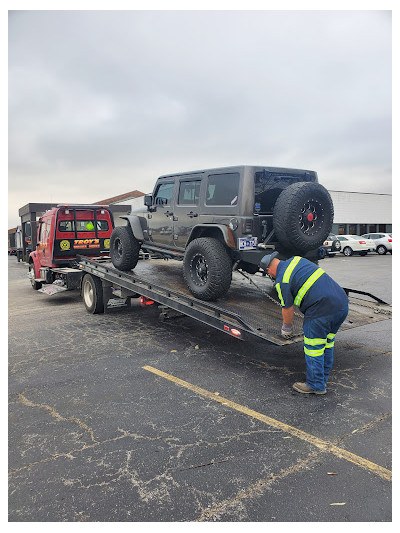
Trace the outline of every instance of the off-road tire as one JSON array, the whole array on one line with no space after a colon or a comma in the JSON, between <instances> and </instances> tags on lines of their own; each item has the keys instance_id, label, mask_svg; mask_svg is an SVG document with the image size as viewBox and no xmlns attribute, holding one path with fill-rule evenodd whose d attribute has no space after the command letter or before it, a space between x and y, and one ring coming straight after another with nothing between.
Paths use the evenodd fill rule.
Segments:
<instances>
[{"instance_id":1,"label":"off-road tire","mask_svg":"<svg viewBox=\"0 0 400 533\"><path fill-rule=\"evenodd\" d=\"M197 298L206 301L214 301L226 294L230 287L232 276L232 262L225 247L221 242L214 238L203 237L193 240L188 246L185 253L183 263L183 273L185 281L191 293Z\"/></svg>"},{"instance_id":2,"label":"off-road tire","mask_svg":"<svg viewBox=\"0 0 400 533\"><path fill-rule=\"evenodd\" d=\"M87 311L92 314L99 314L104 312L103 288L100 279L96 277L86 273L82 281L81 291L83 302Z\"/></svg>"},{"instance_id":3,"label":"off-road tire","mask_svg":"<svg viewBox=\"0 0 400 533\"><path fill-rule=\"evenodd\" d=\"M35 279L31 277L30 276L30 281L31 285L34 290L38 290L42 287L42 283L40 282L35 281ZM33 276L35 276L35 271L34 264L31 260L31 262L29 262L28 271L29 276L32 271L33 271Z\"/></svg>"},{"instance_id":4,"label":"off-road tire","mask_svg":"<svg viewBox=\"0 0 400 533\"><path fill-rule=\"evenodd\" d=\"M110 245L110 255L113 265L118 269L122 271L128 271L136 267L139 257L140 244L134 236L131 228L128 224L127 226L120 226L115 228L111 234Z\"/></svg>"},{"instance_id":5,"label":"off-road tire","mask_svg":"<svg viewBox=\"0 0 400 533\"><path fill-rule=\"evenodd\" d=\"M331 230L334 212L332 200L329 193L322 185L312 182L299 182L291 185L281 192L275 204L273 215L273 225L277 239L285 248L294 249L303 253L319 247L325 241Z\"/></svg>"},{"instance_id":6,"label":"off-road tire","mask_svg":"<svg viewBox=\"0 0 400 533\"><path fill-rule=\"evenodd\" d=\"M387 250L385 246L383 245L378 245L376 249L376 252L380 255L385 255L387 252Z\"/></svg>"}]
</instances>

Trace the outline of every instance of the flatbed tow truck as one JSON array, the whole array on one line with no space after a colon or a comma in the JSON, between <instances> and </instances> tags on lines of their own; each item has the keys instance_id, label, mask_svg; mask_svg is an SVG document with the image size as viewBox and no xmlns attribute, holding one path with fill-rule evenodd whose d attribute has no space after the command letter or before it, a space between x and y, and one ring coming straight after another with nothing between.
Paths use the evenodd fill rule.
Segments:
<instances>
[{"instance_id":1,"label":"flatbed tow truck","mask_svg":"<svg viewBox=\"0 0 400 533\"><path fill-rule=\"evenodd\" d=\"M78 268L82 271L81 290L83 301L87 311L93 314L107 312L116 307L131 307L131 299L138 299L141 306L158 305L160 310L160 318L164 320L185 315L241 340L254 338L280 346L288 345L303 340L302 328L303 316L296 308L293 325L295 334L289 339L283 339L280 334L282 320L281 307L271 281L260 273L250 277L240 271L234 271L231 287L227 295L212 304L193 297L189 292L183 279L181 262L153 258L148 254L143 254L134 271L124 272L116 269L107 257L93 259L81 256L77 257ZM379 298L369 293L347 288L343 288L349 297L349 314L341 329L349 329L391 318L391 306Z\"/></svg>"}]
</instances>

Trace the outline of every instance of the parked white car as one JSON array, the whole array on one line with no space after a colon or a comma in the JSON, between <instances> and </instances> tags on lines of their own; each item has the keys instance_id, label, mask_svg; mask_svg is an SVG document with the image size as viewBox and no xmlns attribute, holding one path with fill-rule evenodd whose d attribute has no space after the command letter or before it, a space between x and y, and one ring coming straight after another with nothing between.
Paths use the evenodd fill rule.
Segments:
<instances>
[{"instance_id":1,"label":"parked white car","mask_svg":"<svg viewBox=\"0 0 400 533\"><path fill-rule=\"evenodd\" d=\"M338 235L338 238L341 243L342 249L343 254L348 257L354 254L358 254L364 256L370 251L376 251L376 245L374 241L370 239L366 239L360 236L354 235Z\"/></svg>"},{"instance_id":2,"label":"parked white car","mask_svg":"<svg viewBox=\"0 0 400 533\"><path fill-rule=\"evenodd\" d=\"M369 234L362 235L362 238L371 239L375 242L376 246L376 252L381 255L385 255L388 251L392 255L392 233L371 233Z\"/></svg>"}]
</instances>

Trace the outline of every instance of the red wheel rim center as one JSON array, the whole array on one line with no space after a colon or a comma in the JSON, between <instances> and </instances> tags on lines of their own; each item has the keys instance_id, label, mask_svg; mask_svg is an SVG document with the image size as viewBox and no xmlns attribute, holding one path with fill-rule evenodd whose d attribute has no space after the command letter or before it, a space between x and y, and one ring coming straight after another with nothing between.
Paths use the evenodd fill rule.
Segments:
<instances>
[{"instance_id":1,"label":"red wheel rim center","mask_svg":"<svg viewBox=\"0 0 400 533\"><path fill-rule=\"evenodd\" d=\"M307 220L310 222L314 220L314 215L311 213L310 212L307 216Z\"/></svg>"}]
</instances>

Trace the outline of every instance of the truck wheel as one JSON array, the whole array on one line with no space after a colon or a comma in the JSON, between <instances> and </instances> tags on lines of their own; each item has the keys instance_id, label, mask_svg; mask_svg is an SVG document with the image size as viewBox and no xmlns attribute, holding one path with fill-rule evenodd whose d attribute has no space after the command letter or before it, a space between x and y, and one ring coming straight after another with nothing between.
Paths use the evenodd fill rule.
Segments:
<instances>
[{"instance_id":1,"label":"truck wheel","mask_svg":"<svg viewBox=\"0 0 400 533\"><path fill-rule=\"evenodd\" d=\"M312 182L299 182L291 185L281 192L275 204L273 214L273 225L277 239L284 247L302 252L306 252L319 247L326 239L332 227L334 210L332 200L329 193L322 185Z\"/></svg>"},{"instance_id":2,"label":"truck wheel","mask_svg":"<svg viewBox=\"0 0 400 533\"><path fill-rule=\"evenodd\" d=\"M225 295L229 289L232 277L232 262L224 245L219 240L212 238L197 238L190 243L186 250L183 263L183 271L185 281L191 293L196 297L205 301L213 301Z\"/></svg>"},{"instance_id":3,"label":"truck wheel","mask_svg":"<svg viewBox=\"0 0 400 533\"><path fill-rule=\"evenodd\" d=\"M137 264L139 257L140 244L133 235L132 230L130 226L119 226L114 229L111 235L110 244L110 255L113 265L118 269L124 271L128 271L134 268Z\"/></svg>"},{"instance_id":4,"label":"truck wheel","mask_svg":"<svg viewBox=\"0 0 400 533\"><path fill-rule=\"evenodd\" d=\"M42 287L42 283L40 282L35 281L35 270L33 262L31 262L29 263L28 272L28 276L30 280L32 288L35 290L38 290Z\"/></svg>"},{"instance_id":5,"label":"truck wheel","mask_svg":"<svg viewBox=\"0 0 400 533\"><path fill-rule=\"evenodd\" d=\"M104 313L103 292L102 284L100 279L96 277L89 274L86 274L83 279L82 284L82 289L81 289L83 301L87 311L94 314Z\"/></svg>"}]
</instances>

